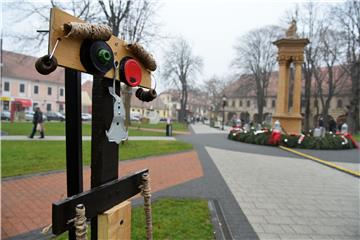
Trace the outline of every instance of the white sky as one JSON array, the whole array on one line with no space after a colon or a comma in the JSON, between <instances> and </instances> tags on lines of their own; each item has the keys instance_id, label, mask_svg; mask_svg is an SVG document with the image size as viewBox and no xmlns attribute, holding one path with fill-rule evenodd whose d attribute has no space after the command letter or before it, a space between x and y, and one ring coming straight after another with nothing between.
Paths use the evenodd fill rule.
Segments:
<instances>
[{"instance_id":1,"label":"white sky","mask_svg":"<svg viewBox=\"0 0 360 240\"><path fill-rule=\"evenodd\" d=\"M182 36L192 45L194 54L201 56L204 62L204 66L202 74L198 76L198 80L202 81L207 79L214 75L222 77L227 76L235 72L230 66L235 52L234 47L238 38L250 30L273 24L287 26L288 24L281 21L281 17L284 17L286 10L294 8L296 3L305 2L301 0L296 1L292 0L228 0L158 0L159 4L158 19L162 26L161 30L161 34L169 38L170 41L172 37ZM45 28L39 25L36 20L14 25L9 26L7 19L15 16L7 16L3 8L3 24L5 38L7 27L25 32L29 31L34 32L39 28ZM160 64L160 68L163 60L163 51L167 50L166 45L166 39L159 44L155 43L153 51L155 56ZM4 38L4 49L19 52L16 48L14 49L13 44ZM33 55L41 55L45 53L46 49L40 53L34 52ZM324 2L335 2L333 1L321 1Z\"/></svg>"},{"instance_id":2,"label":"white sky","mask_svg":"<svg viewBox=\"0 0 360 240\"><path fill-rule=\"evenodd\" d=\"M192 45L194 54L201 56L204 62L204 68L199 80L205 80L214 75L225 76L235 72L229 67L234 57L234 46L238 38L243 34L250 30L272 24L280 24L279 20L284 14L286 10L294 6L294 2L290 1L271 1L248 0L244 1L226 0L169 0L171 1L162 0L159 15L163 25L163 31L169 33L173 36L182 36Z\"/></svg>"}]
</instances>

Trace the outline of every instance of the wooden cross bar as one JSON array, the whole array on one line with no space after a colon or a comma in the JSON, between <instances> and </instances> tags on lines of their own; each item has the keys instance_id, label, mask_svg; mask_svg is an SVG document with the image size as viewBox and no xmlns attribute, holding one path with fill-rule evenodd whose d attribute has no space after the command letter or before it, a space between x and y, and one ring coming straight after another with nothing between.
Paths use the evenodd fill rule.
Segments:
<instances>
[{"instance_id":1,"label":"wooden cross bar","mask_svg":"<svg viewBox=\"0 0 360 240\"><path fill-rule=\"evenodd\" d=\"M140 187L142 183L142 178L143 174L148 173L148 169L142 170L133 174L104 184L100 186L73 196L61 201L52 204L52 220L53 224L52 228L53 234L58 235L69 229L73 228L73 222L68 222L75 217L75 208L77 204L83 204L86 209L86 218L93 218L116 205L136 195L141 191Z\"/></svg>"}]
</instances>

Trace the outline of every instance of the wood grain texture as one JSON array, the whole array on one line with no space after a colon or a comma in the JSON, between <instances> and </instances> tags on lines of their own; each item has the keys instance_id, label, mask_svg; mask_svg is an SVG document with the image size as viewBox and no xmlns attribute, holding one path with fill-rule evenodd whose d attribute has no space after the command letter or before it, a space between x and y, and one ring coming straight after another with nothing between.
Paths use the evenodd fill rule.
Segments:
<instances>
[{"instance_id":1,"label":"wood grain texture","mask_svg":"<svg viewBox=\"0 0 360 240\"><path fill-rule=\"evenodd\" d=\"M129 200L115 206L102 214L98 215L98 240L109 240L113 239L130 240L131 238L131 203Z\"/></svg>"},{"instance_id":2,"label":"wood grain texture","mask_svg":"<svg viewBox=\"0 0 360 240\"><path fill-rule=\"evenodd\" d=\"M51 13L49 31L49 46L48 50L49 54L50 54L57 40L57 39L61 39L54 54L59 64L57 65L76 70L83 72L87 72L83 66L80 61L80 49L83 39L66 38L64 37L63 24L69 22L86 22L69 14L57 8L52 8ZM135 59L140 63L142 71L142 80L140 86L147 88L151 88L151 72L147 70L139 60L125 48L125 41L118 38L113 35L107 43L113 51L114 55L114 59L119 62L124 57L129 56ZM114 70L111 70L106 73L104 77L113 79ZM120 80L118 75L116 80Z\"/></svg>"}]
</instances>

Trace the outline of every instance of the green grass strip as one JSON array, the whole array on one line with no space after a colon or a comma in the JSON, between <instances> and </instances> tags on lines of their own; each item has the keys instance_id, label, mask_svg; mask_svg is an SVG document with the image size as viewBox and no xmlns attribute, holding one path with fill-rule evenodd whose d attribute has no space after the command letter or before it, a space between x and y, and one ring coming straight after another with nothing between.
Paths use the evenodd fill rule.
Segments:
<instances>
[{"instance_id":1,"label":"green grass strip","mask_svg":"<svg viewBox=\"0 0 360 240\"><path fill-rule=\"evenodd\" d=\"M20 175L43 172L54 170L65 169L66 161L65 141L2 141L2 149L1 153L2 167L2 177L6 177ZM179 141L127 141L124 145L120 145L119 152L120 156L120 160L125 160L173 153L192 149L192 145L190 144ZM90 164L91 152L91 141L84 141L82 145L83 147L83 163L85 166Z\"/></svg>"},{"instance_id":2,"label":"green grass strip","mask_svg":"<svg viewBox=\"0 0 360 240\"><path fill-rule=\"evenodd\" d=\"M27 136L31 133L33 125L31 122L16 122L12 123L6 122L1 122L1 131L9 135L23 135ZM45 125L45 136L65 136L65 122L45 122L44 127ZM144 131L137 129L129 129L129 136L166 136L165 125L163 128L159 127L159 129L164 129L164 132L156 132ZM82 136L91 136L91 123L85 121L82 125Z\"/></svg>"},{"instance_id":3,"label":"green grass strip","mask_svg":"<svg viewBox=\"0 0 360 240\"><path fill-rule=\"evenodd\" d=\"M152 204L153 230L153 239L163 239L180 240L184 239L199 240L206 240L214 239L213 228L210 218L210 213L207 202L206 200L192 199L179 199L167 198L156 201ZM131 239L137 240L140 239L146 239L145 220L143 207L139 206L132 209ZM63 240L67 239L67 233L65 233L56 238L56 240ZM88 228L88 239L90 239L90 225Z\"/></svg>"}]
</instances>

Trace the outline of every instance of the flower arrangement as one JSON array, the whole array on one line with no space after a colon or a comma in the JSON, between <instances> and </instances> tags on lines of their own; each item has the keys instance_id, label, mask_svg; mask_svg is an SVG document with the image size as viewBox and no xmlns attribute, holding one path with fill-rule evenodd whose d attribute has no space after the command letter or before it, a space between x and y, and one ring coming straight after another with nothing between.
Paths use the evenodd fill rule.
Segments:
<instances>
[{"instance_id":1,"label":"flower arrangement","mask_svg":"<svg viewBox=\"0 0 360 240\"><path fill-rule=\"evenodd\" d=\"M282 133L279 129L274 127L274 129L270 129L264 128L260 130L253 129L251 128L247 130L243 128L231 129L228 138L232 140L248 143L263 145L277 146L280 145L287 147L293 148L316 149L346 149L359 148L358 144L349 133L337 133L335 134L330 132L326 133L324 137L315 137L310 134L302 134L298 135L294 134L286 134Z\"/></svg>"}]
</instances>

